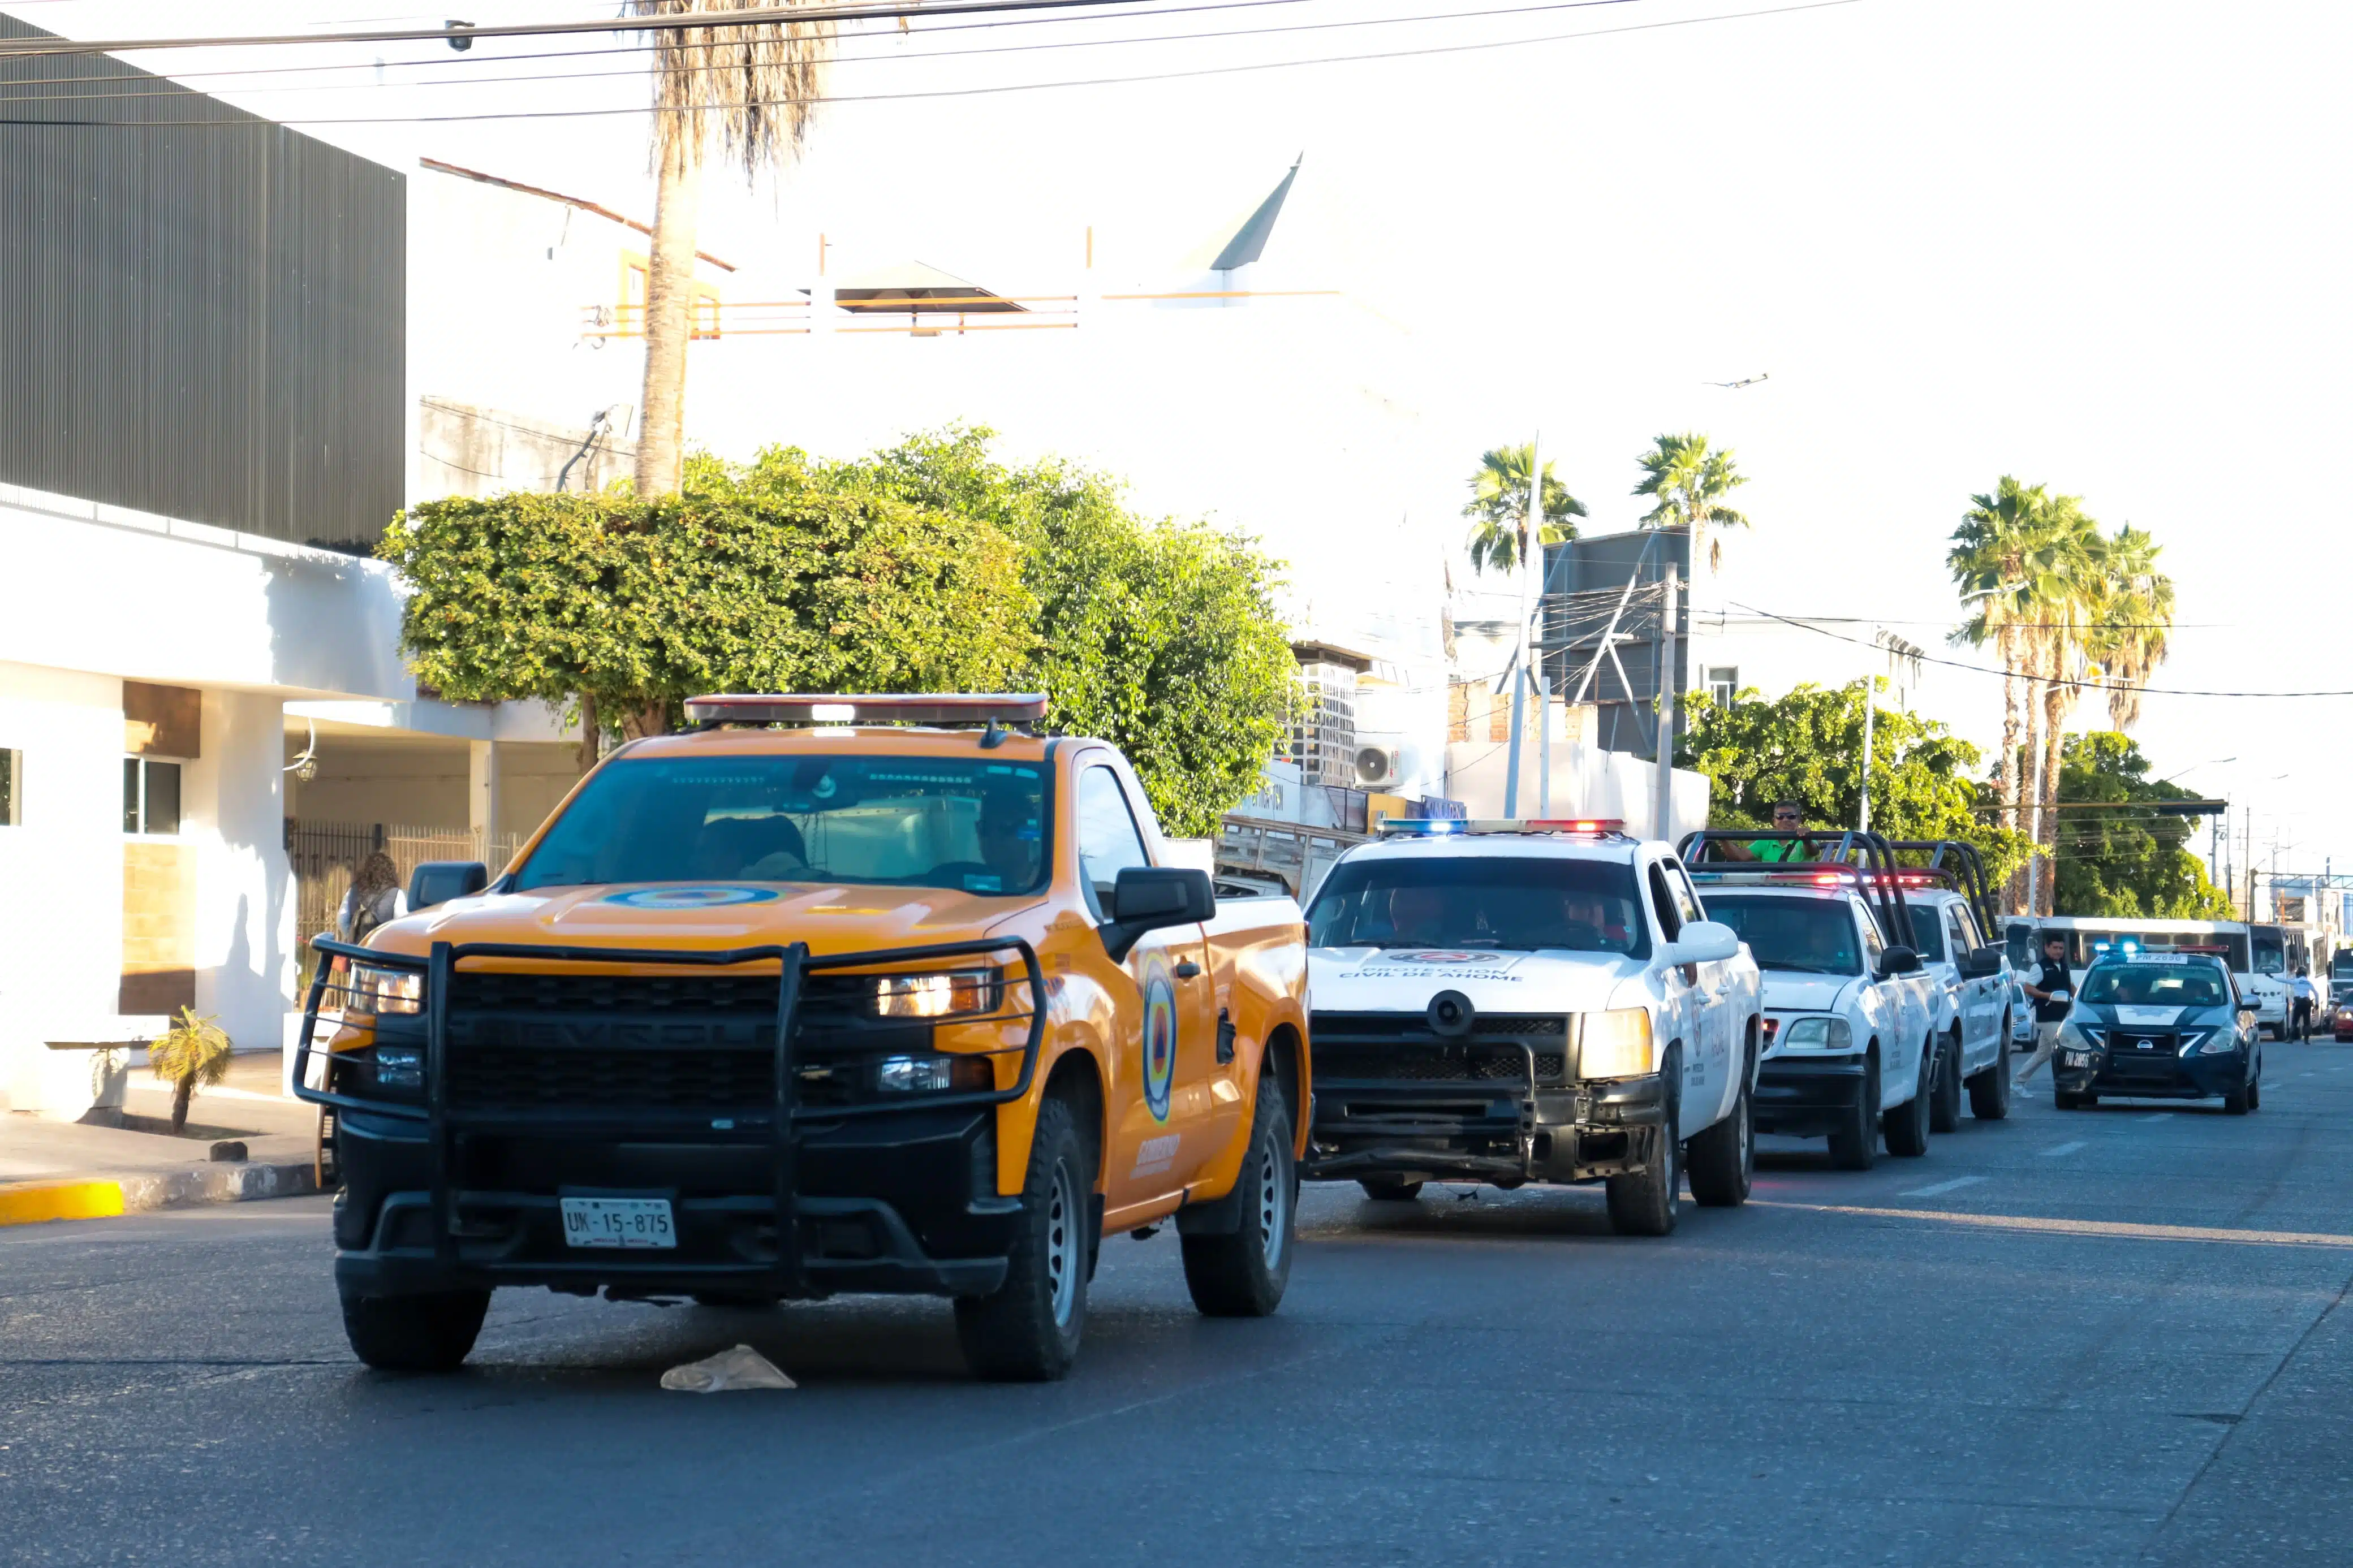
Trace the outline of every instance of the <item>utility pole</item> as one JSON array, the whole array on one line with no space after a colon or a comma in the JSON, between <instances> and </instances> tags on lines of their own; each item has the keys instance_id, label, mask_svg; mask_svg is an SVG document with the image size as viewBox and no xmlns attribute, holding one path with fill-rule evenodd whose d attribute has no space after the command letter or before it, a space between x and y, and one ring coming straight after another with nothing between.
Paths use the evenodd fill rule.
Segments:
<instances>
[{"instance_id":1,"label":"utility pole","mask_svg":"<svg viewBox=\"0 0 2353 1568\"><path fill-rule=\"evenodd\" d=\"M1679 579L1677 567L1671 559L1665 566L1662 590L1661 628L1658 645L1658 710L1653 812L1654 836L1664 840L1671 832L1672 767L1680 687L1675 673L1675 649Z\"/></svg>"},{"instance_id":2,"label":"utility pole","mask_svg":"<svg viewBox=\"0 0 2353 1568\"><path fill-rule=\"evenodd\" d=\"M1513 682L1504 816L1507 818L1518 817L1525 721L1525 700L1529 682L1528 660L1532 611L1529 588L1533 557L1540 560L1542 548L1542 470L1539 431L1530 443L1530 489L1525 516L1525 535L1519 560L1521 596L1518 638L1512 668Z\"/></svg>"},{"instance_id":3,"label":"utility pole","mask_svg":"<svg viewBox=\"0 0 2353 1568\"><path fill-rule=\"evenodd\" d=\"M1866 674L1863 679L1863 734L1858 830L1868 833L1871 824L1870 773L1873 756L1874 693L1875 676L1872 667L1871 653L1866 651ZM1876 626L1869 628L1866 650L1876 647Z\"/></svg>"},{"instance_id":4,"label":"utility pole","mask_svg":"<svg viewBox=\"0 0 2353 1568\"><path fill-rule=\"evenodd\" d=\"M1537 701L1538 817L1547 819L1551 815L1550 788L1550 706L1551 689L1549 675L1538 675L1535 683Z\"/></svg>"}]
</instances>

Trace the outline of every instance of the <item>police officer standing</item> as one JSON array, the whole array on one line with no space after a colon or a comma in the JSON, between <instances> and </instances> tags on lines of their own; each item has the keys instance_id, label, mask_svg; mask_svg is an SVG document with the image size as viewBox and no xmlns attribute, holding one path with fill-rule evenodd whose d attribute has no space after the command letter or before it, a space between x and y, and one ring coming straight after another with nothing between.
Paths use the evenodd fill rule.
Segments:
<instances>
[{"instance_id":1,"label":"police officer standing","mask_svg":"<svg viewBox=\"0 0 2353 1568\"><path fill-rule=\"evenodd\" d=\"M2063 932L2046 932L2042 942L2042 957L2032 978L2021 984L2025 994L2035 1003L2036 1048L2014 1079L2013 1091L2024 1093L2026 1080L2036 1068L2046 1065L2055 1053L2060 1027L2068 1015L2072 998L2072 976L2066 959L2066 938Z\"/></svg>"}]
</instances>

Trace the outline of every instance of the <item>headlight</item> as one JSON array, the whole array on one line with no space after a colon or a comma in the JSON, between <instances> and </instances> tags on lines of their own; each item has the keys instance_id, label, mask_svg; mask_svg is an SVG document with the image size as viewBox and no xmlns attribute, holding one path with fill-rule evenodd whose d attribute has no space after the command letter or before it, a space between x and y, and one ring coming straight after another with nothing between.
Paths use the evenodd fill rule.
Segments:
<instances>
[{"instance_id":1,"label":"headlight","mask_svg":"<svg viewBox=\"0 0 2353 1568\"><path fill-rule=\"evenodd\" d=\"M926 1057L892 1057L881 1061L877 1068L877 1089L885 1093L913 1093L992 1089L995 1076L989 1059L979 1056L943 1056Z\"/></svg>"},{"instance_id":2,"label":"headlight","mask_svg":"<svg viewBox=\"0 0 2353 1568\"><path fill-rule=\"evenodd\" d=\"M351 968L347 994L347 1010L377 1016L398 1014L414 1015L422 1011L425 977L421 971L382 968L356 962Z\"/></svg>"},{"instance_id":3,"label":"headlight","mask_svg":"<svg viewBox=\"0 0 2353 1568\"><path fill-rule=\"evenodd\" d=\"M2184 1054L2229 1054L2240 1049L2240 1042L2234 1029L2215 1028L2192 1032L2184 1036L2182 1050Z\"/></svg>"},{"instance_id":4,"label":"headlight","mask_svg":"<svg viewBox=\"0 0 2353 1568\"><path fill-rule=\"evenodd\" d=\"M1651 1019L1645 1008L1629 1008L1581 1015L1578 1076L1587 1079L1609 1079L1643 1076L1655 1070Z\"/></svg>"},{"instance_id":5,"label":"headlight","mask_svg":"<svg viewBox=\"0 0 2353 1568\"><path fill-rule=\"evenodd\" d=\"M1852 1048L1852 1027L1845 1018L1831 1016L1812 1016L1793 1020L1787 1026L1784 1036L1785 1044L1792 1048L1847 1050Z\"/></svg>"},{"instance_id":6,"label":"headlight","mask_svg":"<svg viewBox=\"0 0 2353 1568\"><path fill-rule=\"evenodd\" d=\"M2062 1025L2059 1034L2059 1043L2063 1046L2071 1046L2081 1048L2098 1049L2105 1046L2105 1030L2098 1026L2089 1026L2071 1021Z\"/></svg>"},{"instance_id":7,"label":"headlight","mask_svg":"<svg viewBox=\"0 0 2353 1568\"><path fill-rule=\"evenodd\" d=\"M997 1006L1001 984L999 973L992 969L881 977L876 983L874 1005L878 1016L903 1018L932 1018L993 1012Z\"/></svg>"}]
</instances>

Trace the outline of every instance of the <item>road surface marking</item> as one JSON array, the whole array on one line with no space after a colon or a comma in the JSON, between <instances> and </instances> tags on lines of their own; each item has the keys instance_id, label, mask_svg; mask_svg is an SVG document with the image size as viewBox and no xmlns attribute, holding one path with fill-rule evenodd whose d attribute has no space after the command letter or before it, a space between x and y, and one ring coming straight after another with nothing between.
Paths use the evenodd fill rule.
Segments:
<instances>
[{"instance_id":1,"label":"road surface marking","mask_svg":"<svg viewBox=\"0 0 2353 1568\"><path fill-rule=\"evenodd\" d=\"M2262 1089L2268 1089L2279 1088L2279 1080L2263 1080L2259 1086Z\"/></svg>"},{"instance_id":2,"label":"road surface marking","mask_svg":"<svg viewBox=\"0 0 2353 1568\"><path fill-rule=\"evenodd\" d=\"M2169 1112L2158 1112L2147 1115L2138 1119L2144 1121L2153 1121L2169 1119L2175 1113Z\"/></svg>"},{"instance_id":3,"label":"road surface marking","mask_svg":"<svg viewBox=\"0 0 2353 1568\"><path fill-rule=\"evenodd\" d=\"M2353 1235L2246 1230L2045 1217L1817 1205L1751 1199L1751 1205L1861 1216L1939 1222L1968 1227L2094 1237L2353 1249Z\"/></svg>"},{"instance_id":4,"label":"road surface marking","mask_svg":"<svg viewBox=\"0 0 2353 1568\"><path fill-rule=\"evenodd\" d=\"M2045 1157L2063 1156L2083 1149L2088 1145L2083 1141L2073 1141L2063 1144L2041 1151L2042 1155Z\"/></svg>"},{"instance_id":5,"label":"road surface marking","mask_svg":"<svg viewBox=\"0 0 2353 1568\"><path fill-rule=\"evenodd\" d=\"M1966 1175L1916 1189L1908 1190L1898 1195L1912 1196L1929 1196L1941 1194L1987 1180L1983 1175Z\"/></svg>"}]
</instances>

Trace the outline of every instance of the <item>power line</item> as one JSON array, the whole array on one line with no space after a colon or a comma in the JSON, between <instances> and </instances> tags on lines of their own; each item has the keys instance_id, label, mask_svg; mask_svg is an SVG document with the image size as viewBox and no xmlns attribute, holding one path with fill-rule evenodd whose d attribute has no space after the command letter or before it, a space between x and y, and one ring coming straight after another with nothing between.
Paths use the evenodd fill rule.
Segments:
<instances>
[{"instance_id":1,"label":"power line","mask_svg":"<svg viewBox=\"0 0 2353 1568\"><path fill-rule=\"evenodd\" d=\"M2353 697L2353 689L2273 690L2224 690L2164 688L2142 684L2109 681L2088 677L2055 683L2093 689L2168 695L2241 699L2294 699ZM2042 685L2054 684L2048 677L2024 673L2017 673L1919 654L1905 653L1902 658L2006 679L2018 679ZM1883 646L1834 632L1826 627L1741 604L1740 609L1825 637L1886 653Z\"/></svg>"},{"instance_id":2,"label":"power line","mask_svg":"<svg viewBox=\"0 0 2353 1568\"><path fill-rule=\"evenodd\" d=\"M1033 43L867 55L835 55L828 64L904 63L1051 50L1207 41L1369 26L1451 22L1642 3L1639 0L1552 0L1546 4L1412 16L1361 18L1255 28L1233 28L1133 37L1060 39ZM183 89L174 78L158 74L128 89L119 84L105 91L17 94L13 89L36 85L75 85L108 80L86 76L25 79L0 79L0 104L107 100L171 97ZM402 89L477 86L623 79L645 80L650 68L641 63L624 69L586 71L550 70L504 76L461 76L405 80L396 84ZM241 99L258 94L365 89L369 83L314 85L285 84L229 89ZM659 68L672 75L732 70L730 66L687 65ZM293 69L368 70L372 65L353 64ZM562 52L540 58L575 58L587 52ZM1256 4L1299 4L1303 0L1252 0ZM644 54L643 48L593 52Z\"/></svg>"},{"instance_id":3,"label":"power line","mask_svg":"<svg viewBox=\"0 0 2353 1568\"><path fill-rule=\"evenodd\" d=\"M955 99L1040 90L1147 84L1308 67L1448 56L1843 7L1865 0L1806 0L1802 3L1758 9L1509 39L1110 77L899 92L772 99L682 106L699 111L722 111L806 102L827 104ZM34 117L0 117L0 125L60 128L296 127L312 125L411 123L468 123L498 121L580 119L651 113L649 105L617 108L552 110L511 110L450 114L294 117L270 121L249 115L240 119L120 120Z\"/></svg>"}]
</instances>

